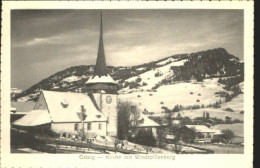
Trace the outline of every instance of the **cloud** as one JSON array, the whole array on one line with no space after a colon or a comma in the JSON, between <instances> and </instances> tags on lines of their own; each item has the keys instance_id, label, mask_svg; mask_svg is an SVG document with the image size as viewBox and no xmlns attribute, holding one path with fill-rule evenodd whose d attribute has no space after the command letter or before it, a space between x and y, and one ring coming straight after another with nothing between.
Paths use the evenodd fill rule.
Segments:
<instances>
[{"instance_id":1,"label":"cloud","mask_svg":"<svg viewBox=\"0 0 260 168\"><path fill-rule=\"evenodd\" d=\"M188 53L205 50L212 48L224 47L232 54L243 59L243 11L235 10L104 10L103 24L104 30L104 42L107 64L115 66L124 65L135 65L157 60L171 55L183 53ZM98 47L100 17L99 10L17 10L12 12L11 23L12 76L18 79L12 79L12 87L25 88L31 86L33 82L38 81L58 71L74 65L89 65L95 63Z\"/></svg>"}]
</instances>

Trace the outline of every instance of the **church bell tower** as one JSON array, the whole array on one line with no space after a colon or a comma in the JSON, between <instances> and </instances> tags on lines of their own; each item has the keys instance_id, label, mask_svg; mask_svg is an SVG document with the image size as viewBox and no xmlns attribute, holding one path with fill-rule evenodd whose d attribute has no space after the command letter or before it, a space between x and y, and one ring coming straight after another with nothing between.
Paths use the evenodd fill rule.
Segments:
<instances>
[{"instance_id":1,"label":"church bell tower","mask_svg":"<svg viewBox=\"0 0 260 168\"><path fill-rule=\"evenodd\" d=\"M85 84L85 88L87 93L93 94L93 95L98 106L100 111L107 117L107 135L117 137L117 130L118 124L117 113L118 93L117 95L118 85L109 74L107 70L105 55L103 40L103 28L102 13L101 11L100 22L100 35L98 49L96 64L95 68L94 73Z\"/></svg>"}]
</instances>

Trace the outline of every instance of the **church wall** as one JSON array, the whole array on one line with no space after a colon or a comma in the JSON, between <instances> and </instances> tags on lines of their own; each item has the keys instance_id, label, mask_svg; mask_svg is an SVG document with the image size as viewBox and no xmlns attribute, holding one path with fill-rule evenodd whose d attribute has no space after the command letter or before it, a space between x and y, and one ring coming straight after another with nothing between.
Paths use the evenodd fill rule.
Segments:
<instances>
[{"instance_id":1,"label":"church wall","mask_svg":"<svg viewBox=\"0 0 260 168\"><path fill-rule=\"evenodd\" d=\"M61 134L66 133L73 135L74 134L78 134L78 131L83 128L82 127L81 123L52 123L51 128L54 131ZM90 122L91 124L91 128L92 129L88 130L88 123L84 123L84 128L86 136L88 133L91 136L101 135L104 136L106 135L106 122ZM78 124L78 130L75 130L75 124ZM99 129L99 124L101 124L101 129Z\"/></svg>"},{"instance_id":2,"label":"church wall","mask_svg":"<svg viewBox=\"0 0 260 168\"><path fill-rule=\"evenodd\" d=\"M101 94L99 93L93 93L94 98L96 101L97 105L100 110L101 107L101 103L100 102L101 98Z\"/></svg>"},{"instance_id":3,"label":"church wall","mask_svg":"<svg viewBox=\"0 0 260 168\"><path fill-rule=\"evenodd\" d=\"M34 108L34 110L47 110L48 109L47 106L46 102L42 93L41 94Z\"/></svg>"},{"instance_id":4,"label":"church wall","mask_svg":"<svg viewBox=\"0 0 260 168\"><path fill-rule=\"evenodd\" d=\"M118 99L118 95L116 94L102 94L102 98L101 96L102 102L102 113L107 117L108 117L107 134L110 136L117 136L118 124L117 109Z\"/></svg>"}]
</instances>

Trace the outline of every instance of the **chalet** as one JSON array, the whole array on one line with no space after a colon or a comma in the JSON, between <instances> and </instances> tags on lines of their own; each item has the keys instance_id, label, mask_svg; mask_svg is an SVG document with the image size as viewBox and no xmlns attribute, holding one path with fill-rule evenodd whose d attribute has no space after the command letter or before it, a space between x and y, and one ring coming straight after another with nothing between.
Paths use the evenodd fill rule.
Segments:
<instances>
[{"instance_id":1,"label":"chalet","mask_svg":"<svg viewBox=\"0 0 260 168\"><path fill-rule=\"evenodd\" d=\"M100 34L97 58L95 69L93 75L85 84L84 93L61 92L49 91L42 91L38 100L33 110L31 110L28 114L12 123L13 127L20 129L30 130L31 131L44 134L52 132L64 136L81 133L89 137L100 135L104 136L107 135L117 137L117 108L118 96L117 92L118 88L118 84L114 81L107 71L104 48L103 41L102 14L101 13Z\"/></svg>"},{"instance_id":2,"label":"chalet","mask_svg":"<svg viewBox=\"0 0 260 168\"><path fill-rule=\"evenodd\" d=\"M171 123L175 125L178 124L180 124L182 120L185 115L183 112L177 112L173 113L173 115L171 117Z\"/></svg>"},{"instance_id":3,"label":"chalet","mask_svg":"<svg viewBox=\"0 0 260 168\"><path fill-rule=\"evenodd\" d=\"M185 125L181 127L179 133L180 131L180 137L183 141L188 143L199 142L211 142L213 140L214 134L218 130L213 130L204 125Z\"/></svg>"},{"instance_id":4,"label":"chalet","mask_svg":"<svg viewBox=\"0 0 260 168\"><path fill-rule=\"evenodd\" d=\"M159 129L160 125L154 121L150 119L145 115L141 112L140 113L138 117L136 122L135 120L135 122L131 124L131 129L130 127L131 132L135 135L137 135L140 130L144 130L148 132L152 132L153 136L156 137L157 137L158 127ZM134 113L133 111L137 110L135 105L131 107L132 114ZM129 116L132 117L133 117L133 115ZM134 121L134 119L129 119L132 120Z\"/></svg>"}]
</instances>

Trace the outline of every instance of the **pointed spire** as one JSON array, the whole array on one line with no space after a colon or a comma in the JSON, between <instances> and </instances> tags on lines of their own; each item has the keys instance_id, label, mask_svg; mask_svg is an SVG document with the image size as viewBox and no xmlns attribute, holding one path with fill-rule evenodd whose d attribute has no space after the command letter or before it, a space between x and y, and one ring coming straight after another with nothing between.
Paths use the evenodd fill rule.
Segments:
<instances>
[{"instance_id":1,"label":"pointed spire","mask_svg":"<svg viewBox=\"0 0 260 168\"><path fill-rule=\"evenodd\" d=\"M96 76L105 76L107 75L106 62L104 49L103 40L103 34L102 17L102 12L101 10L101 14L100 31L100 35L98 51L97 57L96 64L93 77Z\"/></svg>"}]
</instances>

